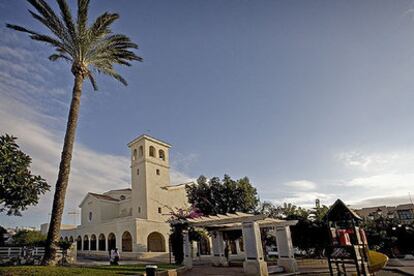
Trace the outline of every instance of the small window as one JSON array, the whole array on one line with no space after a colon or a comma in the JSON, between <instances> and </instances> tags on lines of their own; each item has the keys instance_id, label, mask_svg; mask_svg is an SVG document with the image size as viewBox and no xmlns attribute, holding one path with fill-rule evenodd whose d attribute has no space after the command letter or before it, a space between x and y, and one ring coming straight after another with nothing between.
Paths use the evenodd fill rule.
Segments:
<instances>
[{"instance_id":1,"label":"small window","mask_svg":"<svg viewBox=\"0 0 414 276\"><path fill-rule=\"evenodd\" d=\"M89 221L93 220L92 219L92 215L93 216L92 212L89 212Z\"/></svg>"},{"instance_id":2,"label":"small window","mask_svg":"<svg viewBox=\"0 0 414 276\"><path fill-rule=\"evenodd\" d=\"M162 212L162 208L160 207L158 207L158 213L161 214Z\"/></svg>"},{"instance_id":3,"label":"small window","mask_svg":"<svg viewBox=\"0 0 414 276\"><path fill-rule=\"evenodd\" d=\"M135 148L133 151L132 161L133 159L134 161L137 160L137 151Z\"/></svg>"},{"instance_id":4,"label":"small window","mask_svg":"<svg viewBox=\"0 0 414 276\"><path fill-rule=\"evenodd\" d=\"M156 174L159 175L160 175L160 170L158 169L156 169Z\"/></svg>"},{"instance_id":5,"label":"small window","mask_svg":"<svg viewBox=\"0 0 414 276\"><path fill-rule=\"evenodd\" d=\"M121 195L120 198L120 200L125 200L127 198L123 195Z\"/></svg>"},{"instance_id":6,"label":"small window","mask_svg":"<svg viewBox=\"0 0 414 276\"><path fill-rule=\"evenodd\" d=\"M159 158L164 161L165 161L165 154L163 150L159 150Z\"/></svg>"},{"instance_id":7,"label":"small window","mask_svg":"<svg viewBox=\"0 0 414 276\"><path fill-rule=\"evenodd\" d=\"M138 213L141 213L141 207L138 207Z\"/></svg>"},{"instance_id":8,"label":"small window","mask_svg":"<svg viewBox=\"0 0 414 276\"><path fill-rule=\"evenodd\" d=\"M143 146L140 146L139 149L139 157L142 157L144 154Z\"/></svg>"},{"instance_id":9,"label":"small window","mask_svg":"<svg viewBox=\"0 0 414 276\"><path fill-rule=\"evenodd\" d=\"M137 175L139 175L139 169L137 169Z\"/></svg>"},{"instance_id":10,"label":"small window","mask_svg":"<svg viewBox=\"0 0 414 276\"><path fill-rule=\"evenodd\" d=\"M149 151L149 156L154 157L155 157L155 148L152 146L150 146Z\"/></svg>"}]
</instances>

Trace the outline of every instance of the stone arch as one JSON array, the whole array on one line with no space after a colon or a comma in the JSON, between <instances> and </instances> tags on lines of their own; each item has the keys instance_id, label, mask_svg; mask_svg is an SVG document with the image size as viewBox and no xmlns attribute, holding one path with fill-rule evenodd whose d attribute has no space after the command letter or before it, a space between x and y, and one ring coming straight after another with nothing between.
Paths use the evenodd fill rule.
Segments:
<instances>
[{"instance_id":1,"label":"stone arch","mask_svg":"<svg viewBox=\"0 0 414 276\"><path fill-rule=\"evenodd\" d=\"M67 242L69 241L69 240L67 236L63 239Z\"/></svg>"},{"instance_id":2,"label":"stone arch","mask_svg":"<svg viewBox=\"0 0 414 276\"><path fill-rule=\"evenodd\" d=\"M148 252L166 252L165 245L165 240L162 234L158 232L153 232L149 234L147 238L147 246Z\"/></svg>"},{"instance_id":3,"label":"stone arch","mask_svg":"<svg viewBox=\"0 0 414 276\"><path fill-rule=\"evenodd\" d=\"M96 251L97 249L97 244L96 235L94 234L91 235L90 244L90 250Z\"/></svg>"},{"instance_id":4,"label":"stone arch","mask_svg":"<svg viewBox=\"0 0 414 276\"><path fill-rule=\"evenodd\" d=\"M74 241L73 236L70 236L69 240L72 244Z\"/></svg>"},{"instance_id":5,"label":"stone arch","mask_svg":"<svg viewBox=\"0 0 414 276\"><path fill-rule=\"evenodd\" d=\"M116 238L115 234L111 232L108 236L108 250L111 250L116 248Z\"/></svg>"},{"instance_id":6,"label":"stone arch","mask_svg":"<svg viewBox=\"0 0 414 276\"><path fill-rule=\"evenodd\" d=\"M80 235L77 237L77 250L82 250L82 239Z\"/></svg>"},{"instance_id":7,"label":"stone arch","mask_svg":"<svg viewBox=\"0 0 414 276\"><path fill-rule=\"evenodd\" d=\"M143 157L144 153L144 150L142 144L139 148L139 157Z\"/></svg>"},{"instance_id":8,"label":"stone arch","mask_svg":"<svg viewBox=\"0 0 414 276\"><path fill-rule=\"evenodd\" d=\"M89 239L88 235L85 235L83 241L83 250L89 250Z\"/></svg>"},{"instance_id":9,"label":"stone arch","mask_svg":"<svg viewBox=\"0 0 414 276\"><path fill-rule=\"evenodd\" d=\"M149 148L149 156L154 157L155 157L155 147L151 146Z\"/></svg>"},{"instance_id":10,"label":"stone arch","mask_svg":"<svg viewBox=\"0 0 414 276\"><path fill-rule=\"evenodd\" d=\"M127 231L125 231L122 235L122 252L132 252L132 238L131 234Z\"/></svg>"},{"instance_id":11,"label":"stone arch","mask_svg":"<svg viewBox=\"0 0 414 276\"><path fill-rule=\"evenodd\" d=\"M106 242L105 235L101 233L99 236L98 241L98 250L101 251L105 251L106 249Z\"/></svg>"}]
</instances>

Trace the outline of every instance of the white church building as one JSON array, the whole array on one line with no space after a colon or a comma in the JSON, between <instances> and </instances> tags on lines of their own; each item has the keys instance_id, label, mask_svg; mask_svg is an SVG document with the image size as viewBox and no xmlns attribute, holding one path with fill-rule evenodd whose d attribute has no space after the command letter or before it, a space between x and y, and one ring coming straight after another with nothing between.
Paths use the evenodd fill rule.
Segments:
<instances>
[{"instance_id":1,"label":"white church building","mask_svg":"<svg viewBox=\"0 0 414 276\"><path fill-rule=\"evenodd\" d=\"M189 206L185 190L186 183L172 186L170 182L169 150L171 146L167 143L146 135L141 135L128 144L131 154L131 188L111 190L101 194L89 192L80 203L81 213L81 224L75 227L61 227L61 238L76 242L79 256L100 257L107 256L110 249L117 248L121 251L123 258L142 259L149 259L161 261L168 261L169 255L169 241L170 227L167 221L170 217L171 210L178 208L185 208ZM47 224L41 226L43 231L47 231Z\"/></svg>"}]
</instances>

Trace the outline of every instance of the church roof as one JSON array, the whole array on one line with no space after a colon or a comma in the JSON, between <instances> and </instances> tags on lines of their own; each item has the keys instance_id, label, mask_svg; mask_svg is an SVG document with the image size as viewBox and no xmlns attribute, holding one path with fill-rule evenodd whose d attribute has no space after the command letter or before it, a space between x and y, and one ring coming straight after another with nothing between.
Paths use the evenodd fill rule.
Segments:
<instances>
[{"instance_id":1,"label":"church roof","mask_svg":"<svg viewBox=\"0 0 414 276\"><path fill-rule=\"evenodd\" d=\"M112 197L108 195L102 194L92 193L90 192L86 194L86 195L79 205L79 207L81 207L89 196L93 196L95 198L103 200L111 201L115 202L119 202L121 200Z\"/></svg>"},{"instance_id":2,"label":"church roof","mask_svg":"<svg viewBox=\"0 0 414 276\"><path fill-rule=\"evenodd\" d=\"M103 194L89 193L91 195L97 198L107 200L114 201L118 202L119 200L107 195Z\"/></svg>"},{"instance_id":3,"label":"church roof","mask_svg":"<svg viewBox=\"0 0 414 276\"><path fill-rule=\"evenodd\" d=\"M107 193L113 191L132 191L132 189L130 188L124 188L122 189L117 189L111 190L105 193Z\"/></svg>"},{"instance_id":4,"label":"church roof","mask_svg":"<svg viewBox=\"0 0 414 276\"><path fill-rule=\"evenodd\" d=\"M173 185L169 185L161 187L163 189L167 189L165 190L172 189L185 188L186 185L196 184L195 183L194 181L189 181L191 182L187 182Z\"/></svg>"},{"instance_id":5,"label":"church roof","mask_svg":"<svg viewBox=\"0 0 414 276\"><path fill-rule=\"evenodd\" d=\"M134 139L126 145L129 147L136 142L140 140L145 138L146 139L159 144L164 146L168 148L169 148L172 146L166 142L159 139L153 137L146 134L144 134Z\"/></svg>"}]
</instances>

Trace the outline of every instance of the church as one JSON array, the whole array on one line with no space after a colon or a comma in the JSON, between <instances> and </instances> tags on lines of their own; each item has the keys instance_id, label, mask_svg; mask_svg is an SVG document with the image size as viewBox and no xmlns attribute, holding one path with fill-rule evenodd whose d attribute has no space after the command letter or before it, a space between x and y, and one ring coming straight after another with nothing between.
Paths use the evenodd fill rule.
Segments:
<instances>
[{"instance_id":1,"label":"church","mask_svg":"<svg viewBox=\"0 0 414 276\"><path fill-rule=\"evenodd\" d=\"M79 206L81 210L81 224L75 227L61 227L61 238L75 242L78 252L78 256L91 257L107 257L109 249L119 248L123 258L138 259L147 259L161 261L169 261L169 243L170 227L167 221L171 216L171 211L177 208L185 208L189 207L185 189L186 183L171 186L170 179L169 152L170 144L146 135L142 135L129 143L131 159L130 163L131 173L131 187L108 191L102 194L90 192L86 194Z\"/></svg>"}]
</instances>

